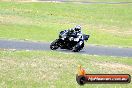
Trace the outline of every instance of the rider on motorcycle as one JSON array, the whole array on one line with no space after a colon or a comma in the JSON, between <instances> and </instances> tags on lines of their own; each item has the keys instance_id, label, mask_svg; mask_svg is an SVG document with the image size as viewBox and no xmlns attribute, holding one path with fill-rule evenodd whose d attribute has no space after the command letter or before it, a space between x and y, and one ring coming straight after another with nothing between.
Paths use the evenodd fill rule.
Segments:
<instances>
[{"instance_id":1,"label":"rider on motorcycle","mask_svg":"<svg viewBox=\"0 0 132 88\"><path fill-rule=\"evenodd\" d=\"M80 39L82 36L81 27L82 26L78 25L73 28L66 30L64 30L61 34L63 37L64 40L67 36L70 36L70 39L69 40L71 41L75 39L75 38ZM74 35L74 36L73 37L73 35Z\"/></svg>"},{"instance_id":2,"label":"rider on motorcycle","mask_svg":"<svg viewBox=\"0 0 132 88\"><path fill-rule=\"evenodd\" d=\"M83 49L84 45L84 40L87 41L89 37L89 35L82 34L81 30L81 26L79 25L78 25L73 28L66 30L60 32L59 34L59 38L53 41L50 46L51 49L54 50L59 49L57 48L64 49L73 50L74 52L78 52Z\"/></svg>"}]
</instances>

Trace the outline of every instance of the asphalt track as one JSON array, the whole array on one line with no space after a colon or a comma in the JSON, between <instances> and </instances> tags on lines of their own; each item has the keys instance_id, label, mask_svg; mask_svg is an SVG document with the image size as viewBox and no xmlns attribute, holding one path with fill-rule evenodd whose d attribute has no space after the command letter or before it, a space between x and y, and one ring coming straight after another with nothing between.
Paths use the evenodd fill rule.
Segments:
<instances>
[{"instance_id":1,"label":"asphalt track","mask_svg":"<svg viewBox=\"0 0 132 88\"><path fill-rule=\"evenodd\" d=\"M85 46L83 50L77 53L83 54L96 55L111 56L127 57L132 57L132 48L124 48L112 47L98 46L92 45L89 45ZM24 50L42 50L40 51L50 50L49 45L50 47L50 43L38 42L24 41L8 40L0 39L0 49L9 49ZM37 0L38 2L41 1L39 2L43 1L41 2L45 1L44 2L48 1L55 2L53 1L58 2L74 2L88 4L132 4L132 2L89 2L85 1L87 2L81 1L83 2L79 1L75 1L59 0ZM74 53L76 53L68 50L62 50L58 49L60 50L56 50L60 52Z\"/></svg>"},{"instance_id":2,"label":"asphalt track","mask_svg":"<svg viewBox=\"0 0 132 88\"><path fill-rule=\"evenodd\" d=\"M86 45L82 51L76 53L78 53L83 54L96 55L111 56L127 57L132 57L132 48L126 48L110 47L100 46L90 45ZM39 50L44 51L48 50L48 51L50 50L49 45L50 47L50 43L38 42L24 41L8 40L1 39L0 42L0 49L9 49L24 50ZM61 52L74 53L76 52L74 52L67 50L62 50L58 49L57 51Z\"/></svg>"}]
</instances>

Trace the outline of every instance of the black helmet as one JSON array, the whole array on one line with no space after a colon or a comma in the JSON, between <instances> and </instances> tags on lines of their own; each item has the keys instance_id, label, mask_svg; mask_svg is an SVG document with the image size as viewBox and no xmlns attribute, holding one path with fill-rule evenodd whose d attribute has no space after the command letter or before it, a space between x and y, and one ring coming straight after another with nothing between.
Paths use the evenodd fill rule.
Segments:
<instances>
[{"instance_id":1,"label":"black helmet","mask_svg":"<svg viewBox=\"0 0 132 88\"><path fill-rule=\"evenodd\" d=\"M79 25L75 26L74 30L77 32L80 32L81 31L81 27L82 26Z\"/></svg>"}]
</instances>

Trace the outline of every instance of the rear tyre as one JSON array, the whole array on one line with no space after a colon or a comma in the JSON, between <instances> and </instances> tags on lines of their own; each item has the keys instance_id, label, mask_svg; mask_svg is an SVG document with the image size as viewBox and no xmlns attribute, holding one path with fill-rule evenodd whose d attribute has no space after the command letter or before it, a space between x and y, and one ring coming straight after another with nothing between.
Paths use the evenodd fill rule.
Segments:
<instances>
[{"instance_id":1,"label":"rear tyre","mask_svg":"<svg viewBox=\"0 0 132 88\"><path fill-rule=\"evenodd\" d=\"M57 39L51 43L50 48L51 50L55 50L59 48L58 41L58 39Z\"/></svg>"}]
</instances>

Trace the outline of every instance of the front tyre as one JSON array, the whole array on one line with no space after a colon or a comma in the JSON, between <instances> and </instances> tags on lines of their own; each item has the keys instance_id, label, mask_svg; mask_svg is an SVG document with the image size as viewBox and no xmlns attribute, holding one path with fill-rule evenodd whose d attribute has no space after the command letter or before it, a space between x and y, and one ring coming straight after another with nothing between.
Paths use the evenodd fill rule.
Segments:
<instances>
[{"instance_id":1,"label":"front tyre","mask_svg":"<svg viewBox=\"0 0 132 88\"><path fill-rule=\"evenodd\" d=\"M79 42L75 47L74 45L73 52L78 52L83 49L84 45L84 42Z\"/></svg>"},{"instance_id":2,"label":"front tyre","mask_svg":"<svg viewBox=\"0 0 132 88\"><path fill-rule=\"evenodd\" d=\"M50 48L51 50L55 50L59 48L58 41L58 39L57 39L51 43Z\"/></svg>"},{"instance_id":3,"label":"front tyre","mask_svg":"<svg viewBox=\"0 0 132 88\"><path fill-rule=\"evenodd\" d=\"M79 50L82 50L84 46L84 41L81 45L81 49Z\"/></svg>"},{"instance_id":4,"label":"front tyre","mask_svg":"<svg viewBox=\"0 0 132 88\"><path fill-rule=\"evenodd\" d=\"M76 45L75 47L74 45L73 52L79 52L81 49L80 45Z\"/></svg>"}]
</instances>

